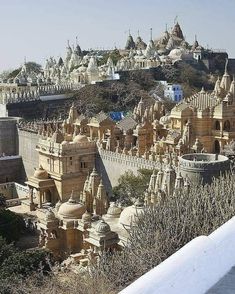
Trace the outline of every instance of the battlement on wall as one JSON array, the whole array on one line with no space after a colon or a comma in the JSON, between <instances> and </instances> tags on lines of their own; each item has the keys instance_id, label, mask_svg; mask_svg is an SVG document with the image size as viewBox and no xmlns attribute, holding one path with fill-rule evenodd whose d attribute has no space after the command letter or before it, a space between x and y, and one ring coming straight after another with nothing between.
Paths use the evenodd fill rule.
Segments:
<instances>
[{"instance_id":1,"label":"battlement on wall","mask_svg":"<svg viewBox=\"0 0 235 294\"><path fill-rule=\"evenodd\" d=\"M68 83L70 84L52 85L44 85L36 87L33 87L29 90L25 90L19 89L18 88L16 92L13 92L9 91L0 93L0 104L4 104L5 105L9 104L27 102L40 100L41 96L47 96L65 94L71 92L77 91L83 87L85 85L78 84L74 84Z\"/></svg>"},{"instance_id":2,"label":"battlement on wall","mask_svg":"<svg viewBox=\"0 0 235 294\"><path fill-rule=\"evenodd\" d=\"M84 153L91 153L91 151L96 152L96 144L95 142L91 142L79 143L69 142L66 144L62 144L56 143L40 138L36 147L37 151L39 151L47 153L52 153L55 155L66 155L66 154L70 155L73 153L79 153L79 150L81 150L83 154L85 149L87 151Z\"/></svg>"},{"instance_id":3,"label":"battlement on wall","mask_svg":"<svg viewBox=\"0 0 235 294\"><path fill-rule=\"evenodd\" d=\"M148 169L152 170L154 169L158 170L162 167L163 169L166 165L164 162L162 163L158 161L155 161L147 159L140 157L123 154L105 150L99 149L98 154L102 160L107 160L111 162L120 164L124 166L128 166L129 168Z\"/></svg>"}]
</instances>

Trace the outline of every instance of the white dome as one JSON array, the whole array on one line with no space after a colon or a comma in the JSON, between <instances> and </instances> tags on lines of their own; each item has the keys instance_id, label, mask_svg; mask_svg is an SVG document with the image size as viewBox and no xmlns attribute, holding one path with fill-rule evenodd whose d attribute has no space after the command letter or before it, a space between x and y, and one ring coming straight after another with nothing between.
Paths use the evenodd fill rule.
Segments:
<instances>
[{"instance_id":1,"label":"white dome","mask_svg":"<svg viewBox=\"0 0 235 294\"><path fill-rule=\"evenodd\" d=\"M88 141L88 139L86 135L82 135L80 134L76 136L75 136L73 140L74 143L87 143Z\"/></svg>"},{"instance_id":2,"label":"white dome","mask_svg":"<svg viewBox=\"0 0 235 294\"><path fill-rule=\"evenodd\" d=\"M166 125L169 123L170 123L170 116L168 115L163 116L161 117L159 122L161 123L159 124Z\"/></svg>"},{"instance_id":3,"label":"white dome","mask_svg":"<svg viewBox=\"0 0 235 294\"><path fill-rule=\"evenodd\" d=\"M120 216L121 212L122 211L120 207L117 206L115 202L112 202L110 205L110 206L107 211L107 214L104 216L107 218L118 218Z\"/></svg>"},{"instance_id":4,"label":"white dome","mask_svg":"<svg viewBox=\"0 0 235 294\"><path fill-rule=\"evenodd\" d=\"M143 206L132 205L125 208L124 209L121 213L120 217L119 222L120 225L129 226L136 223L138 219L138 214L139 216L142 212L143 214Z\"/></svg>"},{"instance_id":5,"label":"white dome","mask_svg":"<svg viewBox=\"0 0 235 294\"><path fill-rule=\"evenodd\" d=\"M181 48L178 48L171 50L168 56L172 59L175 60L181 59L182 56L185 52L185 50Z\"/></svg>"}]
</instances>

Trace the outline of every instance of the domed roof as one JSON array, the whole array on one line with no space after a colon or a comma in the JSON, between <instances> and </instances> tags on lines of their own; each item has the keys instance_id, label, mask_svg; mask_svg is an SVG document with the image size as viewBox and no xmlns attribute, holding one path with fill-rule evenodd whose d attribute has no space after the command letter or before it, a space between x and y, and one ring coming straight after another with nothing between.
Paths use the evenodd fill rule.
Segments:
<instances>
[{"instance_id":1,"label":"domed roof","mask_svg":"<svg viewBox=\"0 0 235 294\"><path fill-rule=\"evenodd\" d=\"M60 217L72 219L81 219L82 217L82 216L86 210L85 206L82 204L77 202L73 197L73 193L72 192L70 199L66 202L61 205L59 209L58 214Z\"/></svg>"},{"instance_id":2,"label":"domed roof","mask_svg":"<svg viewBox=\"0 0 235 294\"><path fill-rule=\"evenodd\" d=\"M87 143L88 141L88 139L86 135L79 134L75 136L73 140L74 143Z\"/></svg>"},{"instance_id":3,"label":"domed roof","mask_svg":"<svg viewBox=\"0 0 235 294\"><path fill-rule=\"evenodd\" d=\"M80 72L85 72L87 69L87 67L83 65L79 67L78 70Z\"/></svg>"},{"instance_id":4,"label":"domed roof","mask_svg":"<svg viewBox=\"0 0 235 294\"><path fill-rule=\"evenodd\" d=\"M184 49L180 48L176 48L172 50L171 50L168 56L172 59L176 60L177 59L181 59L183 53L185 52Z\"/></svg>"},{"instance_id":5,"label":"domed roof","mask_svg":"<svg viewBox=\"0 0 235 294\"><path fill-rule=\"evenodd\" d=\"M120 207L117 206L115 202L111 202L110 205L110 206L107 211L106 217L113 218L118 218L120 216L121 212L122 211Z\"/></svg>"},{"instance_id":6,"label":"domed roof","mask_svg":"<svg viewBox=\"0 0 235 294\"><path fill-rule=\"evenodd\" d=\"M100 234L104 234L110 232L111 230L109 225L103 220L99 221L95 228L96 232Z\"/></svg>"},{"instance_id":7,"label":"domed roof","mask_svg":"<svg viewBox=\"0 0 235 294\"><path fill-rule=\"evenodd\" d=\"M169 123L170 123L170 116L168 115L164 115L166 116L162 116L160 119L160 124L165 125Z\"/></svg>"},{"instance_id":8,"label":"domed roof","mask_svg":"<svg viewBox=\"0 0 235 294\"><path fill-rule=\"evenodd\" d=\"M38 179L48 179L48 174L46 170L40 165L39 168L36 169L34 173L34 177Z\"/></svg>"},{"instance_id":9,"label":"domed roof","mask_svg":"<svg viewBox=\"0 0 235 294\"><path fill-rule=\"evenodd\" d=\"M68 145L69 143L69 141L64 141L66 140L62 141L61 145Z\"/></svg>"},{"instance_id":10,"label":"domed roof","mask_svg":"<svg viewBox=\"0 0 235 294\"><path fill-rule=\"evenodd\" d=\"M51 138L51 141L55 143L59 143L63 142L64 138L63 134L62 133L59 129L56 129L56 130L53 134Z\"/></svg>"},{"instance_id":11,"label":"domed roof","mask_svg":"<svg viewBox=\"0 0 235 294\"><path fill-rule=\"evenodd\" d=\"M52 221L56 220L56 218L54 213L50 208L46 213L45 217L46 221Z\"/></svg>"},{"instance_id":12,"label":"domed roof","mask_svg":"<svg viewBox=\"0 0 235 294\"><path fill-rule=\"evenodd\" d=\"M138 215L141 215L139 214L143 213L143 206L138 203L138 204L136 203L135 205L129 206L125 208L124 209L121 213L120 217L119 222L120 225L129 226L136 223Z\"/></svg>"},{"instance_id":13,"label":"domed roof","mask_svg":"<svg viewBox=\"0 0 235 294\"><path fill-rule=\"evenodd\" d=\"M82 221L85 223L91 222L91 215L88 211L84 211L86 212L82 215Z\"/></svg>"},{"instance_id":14,"label":"domed roof","mask_svg":"<svg viewBox=\"0 0 235 294\"><path fill-rule=\"evenodd\" d=\"M55 209L57 213L59 209L62 204L62 202L60 200L56 203L55 208Z\"/></svg>"}]
</instances>

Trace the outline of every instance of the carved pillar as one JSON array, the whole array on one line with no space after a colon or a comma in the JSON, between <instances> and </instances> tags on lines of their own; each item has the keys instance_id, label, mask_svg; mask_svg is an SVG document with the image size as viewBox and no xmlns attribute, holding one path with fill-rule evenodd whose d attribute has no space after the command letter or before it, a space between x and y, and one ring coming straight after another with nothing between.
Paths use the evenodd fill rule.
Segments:
<instances>
[{"instance_id":1,"label":"carved pillar","mask_svg":"<svg viewBox=\"0 0 235 294\"><path fill-rule=\"evenodd\" d=\"M39 189L38 194L38 207L41 208L42 208L42 193Z\"/></svg>"}]
</instances>

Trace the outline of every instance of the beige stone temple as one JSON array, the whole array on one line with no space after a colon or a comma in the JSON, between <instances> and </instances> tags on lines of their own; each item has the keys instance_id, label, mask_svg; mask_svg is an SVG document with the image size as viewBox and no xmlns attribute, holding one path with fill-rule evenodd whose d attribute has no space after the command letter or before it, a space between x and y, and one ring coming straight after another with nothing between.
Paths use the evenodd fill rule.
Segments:
<instances>
[{"instance_id":1,"label":"beige stone temple","mask_svg":"<svg viewBox=\"0 0 235 294\"><path fill-rule=\"evenodd\" d=\"M207 92L203 89L191 97L184 99L170 110L166 104L161 101L151 98L139 101L132 113L118 122L113 121L108 114L101 112L90 119L78 113L75 106L71 106L67 119L50 122L37 122L38 140L36 151L39 155L39 165L33 175L29 176L27 182L29 196L21 203L30 210L36 210L38 221L37 225L40 232L40 246L49 249L58 257L63 257L74 254L86 264L88 251L95 254L100 250L119 250L127 242L128 234L125 228L129 226L138 219L137 214L144 211L144 206L155 205L160 201L165 200L178 188L189 189L190 181L195 179L195 174L201 179L208 180L200 170L208 170L211 178L214 174L211 169L212 165L218 174L222 170L229 170L229 163L227 158L212 154L207 156L206 153L217 153L235 138L235 80L231 81L226 65L222 79L218 79L212 92ZM105 177L112 179L112 174L117 174L118 168L122 168L122 174L126 169L136 170L140 168L147 168L153 170L149 185L144 196L144 203L137 201L134 205L127 207L121 207L119 203L110 203L110 192L106 188ZM104 166L97 172L97 161Z\"/></svg>"}]
</instances>

